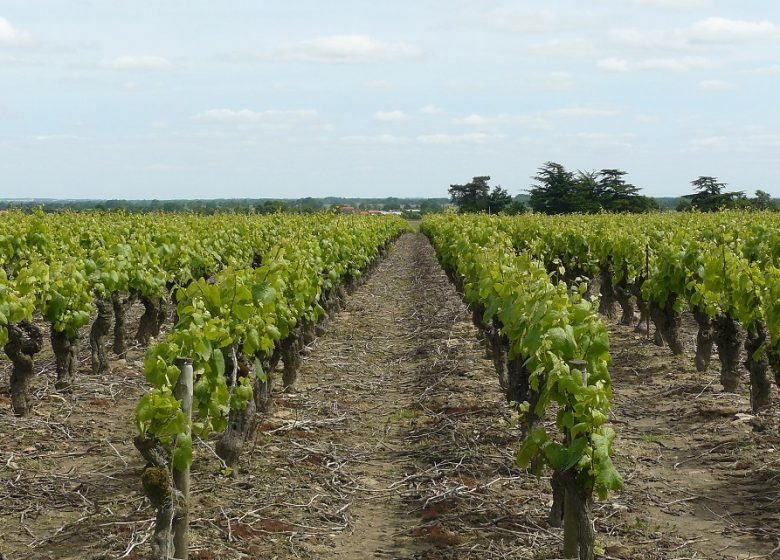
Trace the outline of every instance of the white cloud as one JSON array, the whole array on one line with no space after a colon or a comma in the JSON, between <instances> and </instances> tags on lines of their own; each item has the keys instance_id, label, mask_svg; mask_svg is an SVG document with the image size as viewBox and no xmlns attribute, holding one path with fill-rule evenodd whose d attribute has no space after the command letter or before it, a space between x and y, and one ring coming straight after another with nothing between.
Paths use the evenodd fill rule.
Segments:
<instances>
[{"instance_id":1,"label":"white cloud","mask_svg":"<svg viewBox=\"0 0 780 560\"><path fill-rule=\"evenodd\" d=\"M34 43L32 36L27 32L16 28L7 20L3 18L0 18L0 47L21 47L33 45Z\"/></svg>"},{"instance_id":2,"label":"white cloud","mask_svg":"<svg viewBox=\"0 0 780 560\"><path fill-rule=\"evenodd\" d=\"M214 109L205 111L193 116L192 120L203 123L226 124L255 124L275 126L286 126L292 124L311 122L318 119L318 112L314 110L270 110L257 112L247 109L238 110L224 109Z\"/></svg>"},{"instance_id":3,"label":"white cloud","mask_svg":"<svg viewBox=\"0 0 780 560\"><path fill-rule=\"evenodd\" d=\"M453 123L459 125L479 126L483 126L507 120L505 117L509 117L509 115L500 115L496 117L486 117L476 114L472 114L465 117L453 119Z\"/></svg>"},{"instance_id":4,"label":"white cloud","mask_svg":"<svg viewBox=\"0 0 780 560\"><path fill-rule=\"evenodd\" d=\"M174 65L167 59L161 56L149 55L126 55L118 57L102 65L105 67L116 70L143 71L165 71L173 69Z\"/></svg>"},{"instance_id":5,"label":"white cloud","mask_svg":"<svg viewBox=\"0 0 780 560\"><path fill-rule=\"evenodd\" d=\"M752 134L746 138L746 144L752 147L759 148L780 148L780 134Z\"/></svg>"},{"instance_id":6,"label":"white cloud","mask_svg":"<svg viewBox=\"0 0 780 560\"><path fill-rule=\"evenodd\" d=\"M436 133L414 136L398 136L385 134L373 136L348 136L341 139L345 141L362 143L371 142L393 145L411 144L432 145L475 144L482 144L500 136L483 133L469 133L459 134Z\"/></svg>"},{"instance_id":7,"label":"white cloud","mask_svg":"<svg viewBox=\"0 0 780 560\"><path fill-rule=\"evenodd\" d=\"M729 141L726 136L708 136L710 137L705 137L693 139L691 142L692 145L699 148L713 148L724 147L728 145Z\"/></svg>"},{"instance_id":8,"label":"white cloud","mask_svg":"<svg viewBox=\"0 0 780 560\"><path fill-rule=\"evenodd\" d=\"M87 139L80 136L68 134L51 134L49 135L39 135L31 137L31 139L37 142L77 142L82 141Z\"/></svg>"},{"instance_id":9,"label":"white cloud","mask_svg":"<svg viewBox=\"0 0 780 560\"><path fill-rule=\"evenodd\" d=\"M431 115L436 115L444 113L443 109L437 106L432 104L428 104L420 109L420 113Z\"/></svg>"},{"instance_id":10,"label":"white cloud","mask_svg":"<svg viewBox=\"0 0 780 560\"><path fill-rule=\"evenodd\" d=\"M768 39L780 39L780 27L771 21L765 20L756 21L736 20L720 17L710 17L693 24L687 33L691 39L698 42L713 43L744 42Z\"/></svg>"},{"instance_id":11,"label":"white cloud","mask_svg":"<svg viewBox=\"0 0 780 560\"><path fill-rule=\"evenodd\" d=\"M611 42L620 47L656 52L660 51L699 52L708 45L755 42L780 38L780 26L768 20L755 21L737 20L719 17L711 17L696 22L685 28L663 29L623 28L611 30L608 35Z\"/></svg>"},{"instance_id":12,"label":"white cloud","mask_svg":"<svg viewBox=\"0 0 780 560\"><path fill-rule=\"evenodd\" d=\"M398 110L394 110L392 111L377 111L375 114L375 119L379 121L386 122L401 122L409 120L409 116L402 111Z\"/></svg>"},{"instance_id":13,"label":"white cloud","mask_svg":"<svg viewBox=\"0 0 780 560\"><path fill-rule=\"evenodd\" d=\"M372 81L365 82L365 86L373 89L388 90L393 89L393 85L390 81L386 80L370 80Z\"/></svg>"},{"instance_id":14,"label":"white cloud","mask_svg":"<svg viewBox=\"0 0 780 560\"><path fill-rule=\"evenodd\" d=\"M709 67L712 64L710 60L704 57L696 56L688 56L686 57L675 57L653 58L646 59L637 63L637 68L641 70L681 71L685 71L697 68Z\"/></svg>"},{"instance_id":15,"label":"white cloud","mask_svg":"<svg viewBox=\"0 0 780 560\"><path fill-rule=\"evenodd\" d=\"M578 133L578 137L583 139L595 141L623 141L636 138L635 133L607 133L589 132L587 133Z\"/></svg>"},{"instance_id":16,"label":"white cloud","mask_svg":"<svg viewBox=\"0 0 780 560\"><path fill-rule=\"evenodd\" d=\"M127 81L122 84L121 89L125 91L132 92L138 91L142 88L141 87L139 83L135 81Z\"/></svg>"},{"instance_id":17,"label":"white cloud","mask_svg":"<svg viewBox=\"0 0 780 560\"><path fill-rule=\"evenodd\" d=\"M21 58L16 56L10 55L0 55L0 67L25 66L33 66L40 65L39 61L27 58Z\"/></svg>"},{"instance_id":18,"label":"white cloud","mask_svg":"<svg viewBox=\"0 0 780 560\"><path fill-rule=\"evenodd\" d=\"M633 0L634 3L645 5L668 8L683 9L687 9L701 7L708 4L710 0Z\"/></svg>"},{"instance_id":19,"label":"white cloud","mask_svg":"<svg viewBox=\"0 0 780 560\"><path fill-rule=\"evenodd\" d=\"M619 58L606 58L597 61L597 67L600 69L611 72L625 72L629 71L631 66L628 60Z\"/></svg>"},{"instance_id":20,"label":"white cloud","mask_svg":"<svg viewBox=\"0 0 780 560\"><path fill-rule=\"evenodd\" d=\"M780 64L770 65L771 66L760 67L753 70L752 73L760 75L766 75L771 76L780 75Z\"/></svg>"},{"instance_id":21,"label":"white cloud","mask_svg":"<svg viewBox=\"0 0 780 560\"><path fill-rule=\"evenodd\" d=\"M622 29L614 29L609 32L609 37L612 42L623 47L627 47L635 49L654 50L654 51L663 50L679 51L692 49L692 47L686 34L677 30L651 30L632 28L626 28Z\"/></svg>"},{"instance_id":22,"label":"white cloud","mask_svg":"<svg viewBox=\"0 0 780 560\"><path fill-rule=\"evenodd\" d=\"M452 119L452 123L456 125L469 126L478 128L497 127L503 125L519 125L534 129L547 129L551 128L550 123L542 117L537 115L523 115L504 113L492 116L485 116L477 114L472 114L465 117Z\"/></svg>"},{"instance_id":23,"label":"white cloud","mask_svg":"<svg viewBox=\"0 0 780 560\"><path fill-rule=\"evenodd\" d=\"M711 79L709 80L703 80L697 83L699 89L710 91L725 91L734 89L735 86L731 83L723 80L715 79Z\"/></svg>"},{"instance_id":24,"label":"white cloud","mask_svg":"<svg viewBox=\"0 0 780 560\"><path fill-rule=\"evenodd\" d=\"M447 134L442 133L438 134L429 134L416 137L416 141L421 144L434 144L438 145L447 144L476 143L483 143L489 140L491 136L487 134L483 133L453 134Z\"/></svg>"},{"instance_id":25,"label":"white cloud","mask_svg":"<svg viewBox=\"0 0 780 560\"><path fill-rule=\"evenodd\" d=\"M538 88L555 91L564 91L573 89L577 84L572 73L557 71L539 74L535 74L531 76L531 85Z\"/></svg>"},{"instance_id":26,"label":"white cloud","mask_svg":"<svg viewBox=\"0 0 780 560\"><path fill-rule=\"evenodd\" d=\"M633 147L633 141L637 136L632 133L606 133L590 132L588 133L577 133L577 139L582 141L588 143L590 147L597 147L628 148Z\"/></svg>"},{"instance_id":27,"label":"white cloud","mask_svg":"<svg viewBox=\"0 0 780 560\"><path fill-rule=\"evenodd\" d=\"M563 16L551 10L528 11L512 9L497 9L473 16L468 23L475 22L500 31L522 34L537 33L551 33L571 29L582 28L582 17Z\"/></svg>"},{"instance_id":28,"label":"white cloud","mask_svg":"<svg viewBox=\"0 0 780 560\"><path fill-rule=\"evenodd\" d=\"M708 58L697 56L685 56L683 57L670 57L648 58L636 61L631 61L621 58L607 58L597 61L597 67L602 70L612 72L622 72L648 70L669 71L684 71L711 66L712 62Z\"/></svg>"},{"instance_id":29,"label":"white cloud","mask_svg":"<svg viewBox=\"0 0 780 560\"><path fill-rule=\"evenodd\" d=\"M561 39L558 38L530 45L527 50L532 54L543 56L574 57L585 57L596 56L599 50L595 44L589 40L577 38L568 39Z\"/></svg>"},{"instance_id":30,"label":"white cloud","mask_svg":"<svg viewBox=\"0 0 780 560\"><path fill-rule=\"evenodd\" d=\"M548 119L604 118L613 117L622 114L619 110L604 108L574 106L572 107L565 107L538 114L522 115L504 113L492 116L486 116L474 114L452 120L453 124L476 127L492 127L510 124L521 125L536 129L548 129L552 127Z\"/></svg>"},{"instance_id":31,"label":"white cloud","mask_svg":"<svg viewBox=\"0 0 780 560\"><path fill-rule=\"evenodd\" d=\"M644 123L652 123L657 122L661 119L656 115L648 114L641 114L636 116L636 120L639 122Z\"/></svg>"},{"instance_id":32,"label":"white cloud","mask_svg":"<svg viewBox=\"0 0 780 560\"><path fill-rule=\"evenodd\" d=\"M283 43L271 51L258 55L260 59L304 62L338 64L363 64L395 61L420 57L424 53L420 48L402 41L382 41L367 35L332 35L294 42Z\"/></svg>"},{"instance_id":33,"label":"white cloud","mask_svg":"<svg viewBox=\"0 0 780 560\"><path fill-rule=\"evenodd\" d=\"M567 107L547 112L546 115L552 118L589 118L612 117L620 114L618 110L587 107Z\"/></svg>"}]
</instances>

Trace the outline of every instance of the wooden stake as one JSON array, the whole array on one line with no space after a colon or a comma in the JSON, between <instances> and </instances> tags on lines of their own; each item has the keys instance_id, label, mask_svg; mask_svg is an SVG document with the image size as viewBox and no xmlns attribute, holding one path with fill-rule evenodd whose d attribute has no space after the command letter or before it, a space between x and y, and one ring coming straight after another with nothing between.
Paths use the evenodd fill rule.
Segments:
<instances>
[{"instance_id":1,"label":"wooden stake","mask_svg":"<svg viewBox=\"0 0 780 560\"><path fill-rule=\"evenodd\" d=\"M174 557L179 560L188 560L189 495L190 491L190 469L189 465L180 471L173 466L173 483L176 490L178 502L175 509L176 513L173 520ZM191 436L191 426L193 395L193 370L192 361L188 359L180 359L176 362L180 370L180 375L174 390L174 395L181 403L181 408L188 421L187 433Z\"/></svg>"}]
</instances>

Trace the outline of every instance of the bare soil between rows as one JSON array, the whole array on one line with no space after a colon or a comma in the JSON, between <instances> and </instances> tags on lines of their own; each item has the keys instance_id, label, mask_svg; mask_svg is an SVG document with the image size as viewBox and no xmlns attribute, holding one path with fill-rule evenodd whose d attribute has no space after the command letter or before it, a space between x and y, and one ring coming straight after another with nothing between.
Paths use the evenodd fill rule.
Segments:
<instances>
[{"instance_id":1,"label":"bare soil between rows","mask_svg":"<svg viewBox=\"0 0 780 560\"><path fill-rule=\"evenodd\" d=\"M409 559L510 558L539 560L559 557L561 530L548 528L549 484L518 469L513 462L520 435L516 414L507 406L466 307L442 271L427 240L419 234L405 234L307 350L294 392L276 395L276 411L264 418L254 440L246 446L236 478L224 478L207 442L197 443L193 476L192 559L278 558ZM758 416L751 415L746 388L736 395L721 393L715 359L709 372L697 374L693 365L693 321L686 321L687 356L677 358L629 328L610 323L615 394L612 420L619 435L616 444L617 465L627 481L624 489L596 505L596 527L601 557L627 559L753 559L778 557L780 470L777 406ZM7 384L10 365L3 361L0 382L0 556L10 560L49 558L76 559L145 558L154 514L140 490L141 458L132 446L134 406L144 389L141 348L132 347L126 360L112 362L112 373L98 378L89 374L88 351L82 348L78 381L73 395L59 395L53 389L53 358L45 352L37 361L36 415L21 419L11 416Z\"/></svg>"}]
</instances>

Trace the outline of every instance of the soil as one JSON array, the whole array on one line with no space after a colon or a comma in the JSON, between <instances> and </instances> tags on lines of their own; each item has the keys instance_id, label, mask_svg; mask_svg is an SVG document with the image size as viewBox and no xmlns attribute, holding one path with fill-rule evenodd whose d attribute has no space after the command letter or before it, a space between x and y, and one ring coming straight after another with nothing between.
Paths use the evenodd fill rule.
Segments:
<instances>
[{"instance_id":1,"label":"soil","mask_svg":"<svg viewBox=\"0 0 780 560\"><path fill-rule=\"evenodd\" d=\"M275 396L276 406L246 447L235 477L222 476L210 442L197 442L192 477L191 559L277 558L410 559L512 558L541 560L559 557L562 532L548 527L546 517L551 500L548 478L538 479L514 466L520 436L517 414L504 402L494 370L471 322L471 314L444 275L427 240L419 234L404 235L364 283L349 297L347 307L328 322L325 334L307 347L295 389ZM625 559L751 559L780 557L776 534L780 534L778 406L752 416L747 388L728 395L720 388L716 356L707 373L696 373L693 361L694 320L686 315L682 324L686 355L676 356L630 328L610 322L617 466L627 481L623 490L596 504L596 529L601 557ZM139 488L142 461L132 444L134 407L143 391L142 348L130 346L126 360L113 362L111 374L91 376L88 343L83 342L74 394L61 396L54 391L54 360L49 347L36 358L35 415L22 419L11 416L7 385L10 363L3 361L0 393L0 556L10 560L49 558L74 559L145 558L154 514ZM141 310L137 305L127 323L134 327Z\"/></svg>"}]
</instances>

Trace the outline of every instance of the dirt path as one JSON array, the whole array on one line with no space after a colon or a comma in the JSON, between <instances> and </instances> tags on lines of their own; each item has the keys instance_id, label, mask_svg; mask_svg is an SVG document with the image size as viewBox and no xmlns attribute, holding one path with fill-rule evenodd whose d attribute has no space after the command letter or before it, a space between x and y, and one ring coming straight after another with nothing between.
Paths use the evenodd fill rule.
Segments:
<instances>
[{"instance_id":1,"label":"dirt path","mask_svg":"<svg viewBox=\"0 0 780 560\"><path fill-rule=\"evenodd\" d=\"M549 484L515 468L514 455L521 441L515 413L507 406L466 307L445 276L428 241L420 234L403 235L307 351L294 392L276 395L276 411L263 419L255 439L246 448L235 479L221 476L209 444L197 441L193 478L192 560L277 559L498 559L545 560L559 557L561 531L548 528ZM695 373L690 355L677 359L625 327L610 324L615 392L613 418L618 434L616 461L627 482L624 490L596 506L596 531L602 558L627 560L740 559L772 558L780 528L780 469L777 406L756 418L748 414L747 392L723 396L717 381L717 359L706 374ZM145 383L139 372L142 349L134 347L126 362L115 362L112 375L90 378L86 349L81 356L79 386L72 396L58 396L51 386L51 356L40 356L44 374L36 378L37 411L35 417L14 420L5 409L0 416L0 554L11 560L42 558L73 559L144 558L153 515L140 490L141 459L132 447L134 407ZM0 406L8 407L7 397L0 394ZM688 323L688 349L694 333Z\"/></svg>"},{"instance_id":2,"label":"dirt path","mask_svg":"<svg viewBox=\"0 0 780 560\"><path fill-rule=\"evenodd\" d=\"M486 520L472 508L520 474L513 471L511 454L502 449L498 452L485 436L498 437L502 445L510 436L509 415L487 361L483 359L467 310L437 263L430 244L421 235L406 235L400 239L389 256L351 297L346 308L328 324L326 335L316 341L301 371L298 392L281 401L282 406L296 411L296 420L316 427L316 435L305 442L289 442L308 453L305 460L340 478L341 485L329 488L344 504L336 510L344 515L345 529L323 544L304 536L301 548L314 557L342 559L479 557L485 545L476 542L483 534L458 517L468 512L479 525ZM326 410L332 421L323 426L322 412Z\"/></svg>"}]
</instances>

